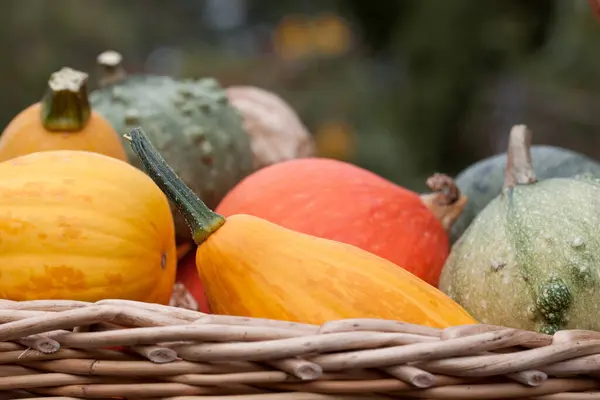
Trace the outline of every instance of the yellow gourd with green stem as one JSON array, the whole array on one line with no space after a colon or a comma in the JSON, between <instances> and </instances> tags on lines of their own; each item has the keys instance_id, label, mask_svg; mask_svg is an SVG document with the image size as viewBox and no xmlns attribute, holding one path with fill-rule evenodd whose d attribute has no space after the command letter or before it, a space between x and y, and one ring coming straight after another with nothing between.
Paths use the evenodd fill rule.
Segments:
<instances>
[{"instance_id":1,"label":"yellow gourd with green stem","mask_svg":"<svg viewBox=\"0 0 600 400\"><path fill-rule=\"evenodd\" d=\"M437 289L387 260L353 246L296 232L251 215L235 215L225 218L209 209L177 176L152 145L141 128L135 128L126 136L146 172L157 184L182 214L190 227L194 240L198 244L196 262L212 311L217 314L222 314L275 319L320 324L328 320L350 318L383 318L436 327L477 323L474 319L459 305Z\"/></svg>"}]
</instances>

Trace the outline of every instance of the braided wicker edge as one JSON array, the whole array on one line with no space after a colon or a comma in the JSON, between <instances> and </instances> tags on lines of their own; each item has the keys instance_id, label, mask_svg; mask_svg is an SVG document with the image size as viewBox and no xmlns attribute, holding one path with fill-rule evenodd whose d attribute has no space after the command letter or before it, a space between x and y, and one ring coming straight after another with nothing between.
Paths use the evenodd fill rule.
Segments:
<instances>
[{"instance_id":1,"label":"braided wicker edge","mask_svg":"<svg viewBox=\"0 0 600 400\"><path fill-rule=\"evenodd\" d=\"M464 325L443 330L395 321L371 319L332 320L320 326L284 321L205 314L182 308L121 300L105 300L94 303L70 301L31 301L17 302L0 300L0 399L36 398L73 399L102 398L145 399L248 399L299 400L421 398L432 399L505 399L510 398L555 400L600 399L600 333L580 330L560 331L553 336L492 325Z\"/></svg>"}]
</instances>

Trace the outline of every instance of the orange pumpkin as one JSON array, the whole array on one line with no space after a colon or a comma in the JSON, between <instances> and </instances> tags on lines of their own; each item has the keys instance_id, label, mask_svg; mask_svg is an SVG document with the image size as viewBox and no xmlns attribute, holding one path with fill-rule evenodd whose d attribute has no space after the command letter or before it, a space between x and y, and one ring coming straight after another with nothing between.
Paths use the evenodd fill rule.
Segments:
<instances>
[{"instance_id":1,"label":"orange pumpkin","mask_svg":"<svg viewBox=\"0 0 600 400\"><path fill-rule=\"evenodd\" d=\"M95 152L126 161L126 153L118 135L105 118L90 109L86 84L88 75L84 73L68 68L64 68L52 74L48 82L48 89L41 102L35 103L21 112L9 123L0 137L0 161L40 151L61 150L83 150Z\"/></svg>"},{"instance_id":2,"label":"orange pumpkin","mask_svg":"<svg viewBox=\"0 0 600 400\"><path fill-rule=\"evenodd\" d=\"M176 268L176 252L173 220L167 198L146 174L125 162L106 156L90 152L65 150L33 153L0 163L0 244L0 298L19 301L41 299L68 299L94 302L105 298L115 298L168 304L175 278Z\"/></svg>"},{"instance_id":3,"label":"orange pumpkin","mask_svg":"<svg viewBox=\"0 0 600 400\"><path fill-rule=\"evenodd\" d=\"M287 228L300 232L357 246L392 262L437 287L440 274L450 251L450 246L447 230L461 213L467 201L466 197L462 196L451 178L441 174L435 174L426 182L433 192L421 195L396 184L367 170L346 162L324 158L305 158L282 162L259 170L244 179L229 192L216 208L216 213L226 216L244 213L259 217Z\"/></svg>"},{"instance_id":4,"label":"orange pumpkin","mask_svg":"<svg viewBox=\"0 0 600 400\"><path fill-rule=\"evenodd\" d=\"M476 323L474 319L459 305L437 289L387 260L354 246L293 231L262 219L248 215L233 215L226 219L208 208L179 178L156 151L142 130L136 127L127 138L143 164L146 171L177 207L190 225L195 242L199 245L196 254L196 264L213 313L285 320L319 324L328 320L359 317L391 319L437 327Z\"/></svg>"}]
</instances>

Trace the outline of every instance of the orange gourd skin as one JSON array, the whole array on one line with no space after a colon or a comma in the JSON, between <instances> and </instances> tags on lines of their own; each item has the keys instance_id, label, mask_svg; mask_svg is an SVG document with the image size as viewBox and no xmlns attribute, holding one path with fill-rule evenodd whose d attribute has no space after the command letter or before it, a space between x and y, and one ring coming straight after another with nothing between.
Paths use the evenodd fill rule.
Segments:
<instances>
[{"instance_id":1,"label":"orange gourd skin","mask_svg":"<svg viewBox=\"0 0 600 400\"><path fill-rule=\"evenodd\" d=\"M41 103L35 103L19 113L8 125L0 137L0 162L5 160L40 151L63 150L80 150L100 153L120 160L127 161L127 157L120 138L106 119L92 110L88 123L82 129L76 132L56 132L45 130L40 117L41 109Z\"/></svg>"},{"instance_id":2,"label":"orange gourd skin","mask_svg":"<svg viewBox=\"0 0 600 400\"><path fill-rule=\"evenodd\" d=\"M440 328L477 323L463 308L440 291L391 262L353 246L296 232L250 215L233 215L215 232L199 245L196 254L196 264L213 313L321 324L329 320L349 318L384 318Z\"/></svg>"},{"instance_id":3,"label":"orange gourd skin","mask_svg":"<svg viewBox=\"0 0 600 400\"><path fill-rule=\"evenodd\" d=\"M176 254L174 225L167 198L147 175L125 162L106 156L90 152L65 150L41 152L11 159L0 164L0 278L0 298L18 301L42 299L68 299L94 302L106 298L125 299L168 304L176 274Z\"/></svg>"},{"instance_id":4,"label":"orange gourd skin","mask_svg":"<svg viewBox=\"0 0 600 400\"><path fill-rule=\"evenodd\" d=\"M296 231L353 245L361 248L395 263L433 285L437 286L440 274L450 250L448 235L442 224L421 200L418 194L403 188L371 172L345 162L323 158L304 158L279 163L259 170L242 181L224 198L215 211L226 217L237 214L250 214Z\"/></svg>"}]
</instances>

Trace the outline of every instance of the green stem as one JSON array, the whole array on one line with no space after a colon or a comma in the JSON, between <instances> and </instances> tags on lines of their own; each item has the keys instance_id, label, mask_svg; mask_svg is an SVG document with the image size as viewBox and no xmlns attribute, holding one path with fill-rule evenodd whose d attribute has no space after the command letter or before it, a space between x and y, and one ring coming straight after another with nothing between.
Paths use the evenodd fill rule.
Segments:
<instances>
[{"instance_id":1,"label":"green stem","mask_svg":"<svg viewBox=\"0 0 600 400\"><path fill-rule=\"evenodd\" d=\"M41 102L41 119L43 127L48 131L71 132L81 131L87 124L91 115L91 108L89 102L87 90L87 74L70 68L65 67L51 75L48 81L48 88Z\"/></svg>"},{"instance_id":2,"label":"green stem","mask_svg":"<svg viewBox=\"0 0 600 400\"><path fill-rule=\"evenodd\" d=\"M225 218L211 210L205 204L177 175L166 162L149 140L142 128L133 128L128 135L123 135L130 144L132 149L140 160L143 168L146 172L166 195L168 199L172 202L183 216L191 230L194 241L199 245L220 228L225 222Z\"/></svg>"},{"instance_id":3,"label":"green stem","mask_svg":"<svg viewBox=\"0 0 600 400\"><path fill-rule=\"evenodd\" d=\"M505 173L504 188L511 188L517 185L524 185L536 182L536 177L532 163L531 152L532 132L524 125L515 125L511 130L509 137L509 141L507 155L507 163Z\"/></svg>"}]
</instances>

